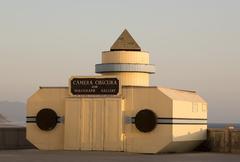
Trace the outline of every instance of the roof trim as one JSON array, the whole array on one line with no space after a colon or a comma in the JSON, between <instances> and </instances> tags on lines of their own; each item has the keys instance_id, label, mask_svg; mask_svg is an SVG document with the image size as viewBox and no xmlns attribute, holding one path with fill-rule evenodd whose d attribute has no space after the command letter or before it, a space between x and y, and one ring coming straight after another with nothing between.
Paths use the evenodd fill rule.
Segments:
<instances>
[{"instance_id":1,"label":"roof trim","mask_svg":"<svg viewBox=\"0 0 240 162\"><path fill-rule=\"evenodd\" d=\"M48 86L44 87L40 86L39 89L52 89L61 88L66 89L69 88L65 86L61 87L59 86L53 87L55 86L52 87Z\"/></svg>"}]
</instances>

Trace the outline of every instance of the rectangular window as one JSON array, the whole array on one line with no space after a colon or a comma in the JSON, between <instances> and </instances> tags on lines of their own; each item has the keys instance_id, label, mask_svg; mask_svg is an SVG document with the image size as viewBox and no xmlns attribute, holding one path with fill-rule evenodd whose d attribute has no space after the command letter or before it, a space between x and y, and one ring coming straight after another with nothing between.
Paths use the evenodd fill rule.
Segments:
<instances>
[{"instance_id":1,"label":"rectangular window","mask_svg":"<svg viewBox=\"0 0 240 162\"><path fill-rule=\"evenodd\" d=\"M207 112L207 105L206 104L202 104L202 112Z\"/></svg>"},{"instance_id":2,"label":"rectangular window","mask_svg":"<svg viewBox=\"0 0 240 162\"><path fill-rule=\"evenodd\" d=\"M192 106L192 112L198 112L198 103L193 103Z\"/></svg>"}]
</instances>

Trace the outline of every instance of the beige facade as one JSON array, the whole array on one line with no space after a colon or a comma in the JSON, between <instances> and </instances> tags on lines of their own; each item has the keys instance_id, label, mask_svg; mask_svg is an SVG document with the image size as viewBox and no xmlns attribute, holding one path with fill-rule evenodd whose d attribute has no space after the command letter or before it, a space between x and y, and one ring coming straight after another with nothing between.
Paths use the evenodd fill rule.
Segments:
<instances>
[{"instance_id":1,"label":"beige facade","mask_svg":"<svg viewBox=\"0 0 240 162\"><path fill-rule=\"evenodd\" d=\"M153 73L152 68L149 63L149 53L140 51L140 48L128 33L124 32L120 37L121 42L116 41L109 52L102 52L102 64L96 65L96 70L102 76L83 77L72 85L72 81L75 77L69 79L69 87L42 87L28 99L27 110L27 139L31 142L38 148L44 150L86 150L109 151L119 151L143 153L176 152L183 152L190 151L206 139L207 121L207 103L194 91L179 90L175 89L149 86L149 75ZM118 93L110 95L101 93L112 92L105 90L98 93L98 88L102 90L107 87L115 85L119 85ZM93 94L89 94L84 90L84 86L89 86L92 85L90 89ZM116 83L105 79L115 78L120 81ZM101 79L96 83L99 85L93 85L94 79ZM83 86L77 91L74 91L77 86ZM73 94L73 92L77 92L80 94ZM46 110L46 112L41 112L41 110Z\"/></svg>"},{"instance_id":2,"label":"beige facade","mask_svg":"<svg viewBox=\"0 0 240 162\"><path fill-rule=\"evenodd\" d=\"M104 51L106 52L102 52L102 63L121 63L144 64L149 64L149 53L145 52L133 51Z\"/></svg>"},{"instance_id":3,"label":"beige facade","mask_svg":"<svg viewBox=\"0 0 240 162\"><path fill-rule=\"evenodd\" d=\"M123 124L122 117L122 104L123 100L120 98L67 98L65 104L66 109L65 110L64 139L64 150L98 150L119 151L123 151L123 143L121 139L122 135L122 128Z\"/></svg>"},{"instance_id":4,"label":"beige facade","mask_svg":"<svg viewBox=\"0 0 240 162\"><path fill-rule=\"evenodd\" d=\"M144 65L149 64L149 55L147 52L135 51L107 51L102 53L102 63L105 64L146 64ZM118 72L112 72L104 73L101 75L112 76L116 76L120 78L122 85L131 86L149 86L149 75L148 73L136 72L129 72L125 71L120 73Z\"/></svg>"}]
</instances>

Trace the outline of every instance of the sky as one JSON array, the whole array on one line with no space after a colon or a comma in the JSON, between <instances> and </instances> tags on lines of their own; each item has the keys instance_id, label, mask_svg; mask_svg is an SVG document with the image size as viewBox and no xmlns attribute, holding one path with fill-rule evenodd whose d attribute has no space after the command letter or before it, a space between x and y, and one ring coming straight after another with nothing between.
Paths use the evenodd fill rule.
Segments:
<instances>
[{"instance_id":1,"label":"sky","mask_svg":"<svg viewBox=\"0 0 240 162\"><path fill-rule=\"evenodd\" d=\"M156 65L156 74L151 76L151 85L192 90L196 90L208 103L210 122L240 122L240 71L240 0L234 0L130 0L85 0L14 0L0 0L0 101L19 101L24 102L41 86L66 86L71 75L94 75L95 64L101 62L101 52L108 50L120 34L126 28L142 48L150 53L150 62Z\"/></svg>"}]
</instances>

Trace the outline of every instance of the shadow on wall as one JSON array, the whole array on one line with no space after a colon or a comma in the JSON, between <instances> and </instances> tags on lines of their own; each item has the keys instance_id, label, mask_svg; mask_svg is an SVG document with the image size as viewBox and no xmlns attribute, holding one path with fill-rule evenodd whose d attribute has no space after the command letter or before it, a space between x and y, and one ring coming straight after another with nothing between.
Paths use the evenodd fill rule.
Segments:
<instances>
[{"instance_id":1,"label":"shadow on wall","mask_svg":"<svg viewBox=\"0 0 240 162\"><path fill-rule=\"evenodd\" d=\"M206 139L207 137L207 131L202 129L198 130L195 130L197 131L191 133L189 132L186 134L177 136L173 136L173 142L163 148L163 152L168 152L169 154L169 150L177 150L174 152L192 152L193 150L195 151L203 142L204 144L206 140L200 140L202 139ZM208 151L206 150L201 150L204 151ZM172 152L170 151L170 153L174 153ZM189 140L190 139L192 140Z\"/></svg>"}]
</instances>

